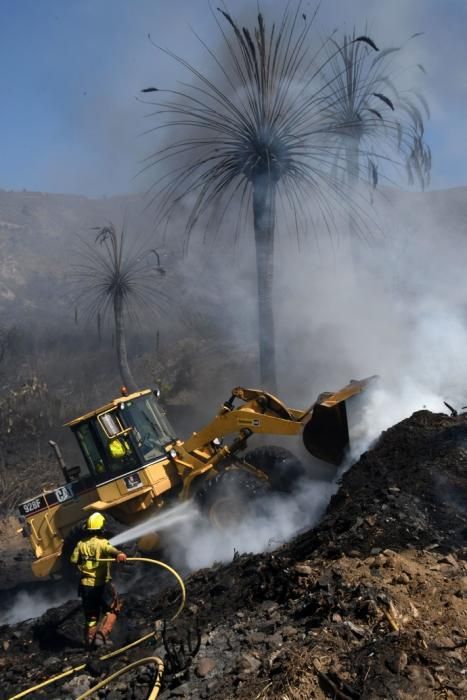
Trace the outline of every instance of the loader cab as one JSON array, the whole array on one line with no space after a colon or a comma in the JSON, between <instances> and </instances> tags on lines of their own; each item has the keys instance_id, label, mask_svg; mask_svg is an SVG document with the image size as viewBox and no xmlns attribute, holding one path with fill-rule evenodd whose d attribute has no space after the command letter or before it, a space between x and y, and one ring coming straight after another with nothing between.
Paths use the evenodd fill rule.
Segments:
<instances>
[{"instance_id":1,"label":"loader cab","mask_svg":"<svg viewBox=\"0 0 467 700\"><path fill-rule=\"evenodd\" d=\"M72 421L67 424L73 431L93 480L98 484L166 458L166 447L176 439L175 434L158 403L155 393L147 390L116 399L107 405Z\"/></svg>"}]
</instances>

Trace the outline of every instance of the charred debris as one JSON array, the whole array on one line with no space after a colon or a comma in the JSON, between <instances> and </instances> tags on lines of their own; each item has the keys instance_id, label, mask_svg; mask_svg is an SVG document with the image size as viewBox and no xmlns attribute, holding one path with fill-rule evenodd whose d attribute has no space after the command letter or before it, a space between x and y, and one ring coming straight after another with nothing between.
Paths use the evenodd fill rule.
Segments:
<instances>
[{"instance_id":1,"label":"charred debris","mask_svg":"<svg viewBox=\"0 0 467 700\"><path fill-rule=\"evenodd\" d=\"M236 555L231 563L201 570L187 578L187 607L178 622L163 628L150 650L165 659L165 669L160 700L190 699L293 700L309 699L460 698L467 696L467 417L419 412L383 433L378 442L342 477L340 486L319 525L272 552L256 555ZM5 698L81 661L79 605L68 603L45 613L40 619L0 629L0 694ZM164 579L140 578L127 595L116 644L126 642L150 629L150 620L162 620L177 603L177 589L164 586ZM119 666L149 652L140 647L113 661L98 663L90 659L86 670L64 683L35 693L36 698L75 698ZM147 698L152 671L143 667L114 682L97 696L111 700Z\"/></svg>"}]
</instances>

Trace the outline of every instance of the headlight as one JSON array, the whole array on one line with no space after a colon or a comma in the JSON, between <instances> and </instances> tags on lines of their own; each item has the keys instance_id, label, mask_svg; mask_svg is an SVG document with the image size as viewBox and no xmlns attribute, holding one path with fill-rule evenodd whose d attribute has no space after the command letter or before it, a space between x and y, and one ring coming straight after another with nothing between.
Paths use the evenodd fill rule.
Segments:
<instances>
[{"instance_id":1,"label":"headlight","mask_svg":"<svg viewBox=\"0 0 467 700\"><path fill-rule=\"evenodd\" d=\"M212 445L216 447L220 447L221 446L223 441L222 438L217 437L212 440Z\"/></svg>"},{"instance_id":2,"label":"headlight","mask_svg":"<svg viewBox=\"0 0 467 700\"><path fill-rule=\"evenodd\" d=\"M177 456L177 452L173 447L169 452L169 456L173 459L175 459Z\"/></svg>"}]
</instances>

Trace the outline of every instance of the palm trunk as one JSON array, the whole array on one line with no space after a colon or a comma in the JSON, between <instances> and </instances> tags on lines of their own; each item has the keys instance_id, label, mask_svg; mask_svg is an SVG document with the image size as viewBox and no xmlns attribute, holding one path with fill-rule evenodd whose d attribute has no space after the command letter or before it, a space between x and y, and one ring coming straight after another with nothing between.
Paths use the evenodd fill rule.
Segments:
<instances>
[{"instance_id":1,"label":"palm trunk","mask_svg":"<svg viewBox=\"0 0 467 700\"><path fill-rule=\"evenodd\" d=\"M124 386L131 392L136 391L137 387L129 366L127 352L124 319L124 313L122 300L120 296L116 295L114 299L114 310L115 328L116 344L117 358L120 375Z\"/></svg>"},{"instance_id":2,"label":"palm trunk","mask_svg":"<svg viewBox=\"0 0 467 700\"><path fill-rule=\"evenodd\" d=\"M260 381L263 388L272 393L276 393L276 378L273 303L272 299L273 279L274 248L275 200L275 187L268 176L256 178L253 182L253 207L256 259L258 292L258 322Z\"/></svg>"},{"instance_id":3,"label":"palm trunk","mask_svg":"<svg viewBox=\"0 0 467 700\"><path fill-rule=\"evenodd\" d=\"M354 200L359 178L359 158L360 138L352 138L351 143L346 150L347 176L347 183L352 201ZM350 249L354 273L357 279L360 270L362 254L362 245L363 243L358 234L358 228L354 216L350 212L349 219Z\"/></svg>"}]
</instances>

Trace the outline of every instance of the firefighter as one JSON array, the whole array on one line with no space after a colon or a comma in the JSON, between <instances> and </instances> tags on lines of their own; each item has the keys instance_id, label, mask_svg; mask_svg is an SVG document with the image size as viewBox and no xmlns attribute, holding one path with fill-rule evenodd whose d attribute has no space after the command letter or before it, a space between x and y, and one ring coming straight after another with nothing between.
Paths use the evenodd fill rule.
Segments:
<instances>
[{"instance_id":1,"label":"firefighter","mask_svg":"<svg viewBox=\"0 0 467 700\"><path fill-rule=\"evenodd\" d=\"M108 447L111 457L115 459L121 459L128 455L130 451L129 445L126 440L122 440L118 438L113 438L109 443Z\"/></svg>"},{"instance_id":2,"label":"firefighter","mask_svg":"<svg viewBox=\"0 0 467 700\"><path fill-rule=\"evenodd\" d=\"M86 523L86 534L77 544L71 556L71 562L77 565L81 575L78 592L82 600L85 622L85 644L88 649L106 643L121 608L121 603L114 587L111 582L110 567L110 562L99 562L100 559L114 558L117 562L122 563L126 561L126 555L111 545L104 536L105 517L97 511L89 516ZM101 614L103 618L99 621Z\"/></svg>"}]
</instances>

